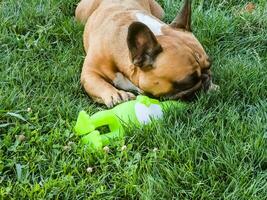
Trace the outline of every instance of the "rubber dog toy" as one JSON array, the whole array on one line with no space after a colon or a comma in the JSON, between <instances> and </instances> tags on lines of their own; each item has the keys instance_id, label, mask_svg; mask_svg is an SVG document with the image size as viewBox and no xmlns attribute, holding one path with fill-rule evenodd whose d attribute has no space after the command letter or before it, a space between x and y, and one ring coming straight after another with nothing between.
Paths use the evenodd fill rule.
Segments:
<instances>
[{"instance_id":1,"label":"rubber dog toy","mask_svg":"<svg viewBox=\"0 0 267 200\"><path fill-rule=\"evenodd\" d=\"M98 112L91 116L90 116L84 111L80 111L74 130L78 136L82 136L81 143L88 146L90 150L100 150L105 146L109 144L114 140L123 140L125 133L124 126L130 123L135 125L140 126L151 123L151 120L155 120L163 118L164 112L171 109L184 109L187 105L183 103L178 101L165 101L161 102L155 99L152 99L146 96L140 96L137 96L136 100L129 101L116 106L112 109ZM104 126L108 126L109 129L109 133L100 133L97 129Z\"/></svg>"}]
</instances>

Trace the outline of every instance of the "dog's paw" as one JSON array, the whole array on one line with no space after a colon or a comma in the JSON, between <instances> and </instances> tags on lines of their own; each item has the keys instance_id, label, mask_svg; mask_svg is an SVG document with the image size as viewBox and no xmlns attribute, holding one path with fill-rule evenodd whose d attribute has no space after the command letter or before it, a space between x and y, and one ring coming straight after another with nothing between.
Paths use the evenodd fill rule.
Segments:
<instances>
[{"instance_id":1,"label":"dog's paw","mask_svg":"<svg viewBox=\"0 0 267 200\"><path fill-rule=\"evenodd\" d=\"M124 91L122 90L118 90L112 94L109 96L108 96L104 99L103 100L105 104L108 108L111 108L118 104L120 104L120 103L135 99L136 97L135 95L129 92Z\"/></svg>"}]
</instances>

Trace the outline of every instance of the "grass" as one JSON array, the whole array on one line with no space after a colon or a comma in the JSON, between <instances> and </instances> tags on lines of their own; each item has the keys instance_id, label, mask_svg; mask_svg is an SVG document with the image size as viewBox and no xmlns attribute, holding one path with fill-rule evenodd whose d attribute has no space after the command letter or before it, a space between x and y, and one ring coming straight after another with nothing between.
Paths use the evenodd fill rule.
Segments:
<instances>
[{"instance_id":1,"label":"grass","mask_svg":"<svg viewBox=\"0 0 267 200\"><path fill-rule=\"evenodd\" d=\"M78 145L79 139L72 131L78 112L83 109L93 113L105 108L92 102L83 91L78 81L84 56L82 41L83 27L75 22L73 15L78 0L55 0L41 1L33 0L21 1L0 1L0 156L0 199L160 199L266 199L267 195L267 42L267 5L265 0L254 1L256 8L251 14L243 11L247 1L194 0L193 26L194 32L214 60L213 70L215 83L220 85L221 91L208 94L200 94L197 101L190 104L187 112L181 113L173 111L160 123L137 129L127 128L126 151L121 151L119 147L111 147L110 153L97 156L83 151ZM180 1L160 0L166 11L165 22L170 22L180 5ZM87 167L92 167L92 173L87 172Z\"/></svg>"}]
</instances>

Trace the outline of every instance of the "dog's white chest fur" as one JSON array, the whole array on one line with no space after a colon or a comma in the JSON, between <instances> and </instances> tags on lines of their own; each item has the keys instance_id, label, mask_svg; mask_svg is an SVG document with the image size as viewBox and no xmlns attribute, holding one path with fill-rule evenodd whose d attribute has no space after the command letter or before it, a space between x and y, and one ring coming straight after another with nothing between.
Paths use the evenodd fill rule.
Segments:
<instances>
[{"instance_id":1,"label":"dog's white chest fur","mask_svg":"<svg viewBox=\"0 0 267 200\"><path fill-rule=\"evenodd\" d=\"M143 23L147 26L148 26L151 31L157 36L163 35L161 28L164 26L164 23L161 22L155 18L152 17L143 13L139 12L138 11L135 15L138 21Z\"/></svg>"}]
</instances>

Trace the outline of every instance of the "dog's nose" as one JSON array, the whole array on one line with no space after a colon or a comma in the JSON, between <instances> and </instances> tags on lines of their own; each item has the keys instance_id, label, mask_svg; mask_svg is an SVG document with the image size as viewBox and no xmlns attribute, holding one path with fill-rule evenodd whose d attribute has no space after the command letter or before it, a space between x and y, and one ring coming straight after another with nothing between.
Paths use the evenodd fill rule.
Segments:
<instances>
[{"instance_id":1,"label":"dog's nose","mask_svg":"<svg viewBox=\"0 0 267 200\"><path fill-rule=\"evenodd\" d=\"M202 72L201 77L202 82L205 82L209 80L210 78L208 74L204 73L203 74Z\"/></svg>"},{"instance_id":2,"label":"dog's nose","mask_svg":"<svg viewBox=\"0 0 267 200\"><path fill-rule=\"evenodd\" d=\"M203 73L201 76L202 84L204 91L208 91L209 88L211 83L211 78L209 74Z\"/></svg>"},{"instance_id":3,"label":"dog's nose","mask_svg":"<svg viewBox=\"0 0 267 200\"><path fill-rule=\"evenodd\" d=\"M209 57L207 59L208 62L212 63L212 59L213 58Z\"/></svg>"},{"instance_id":4,"label":"dog's nose","mask_svg":"<svg viewBox=\"0 0 267 200\"><path fill-rule=\"evenodd\" d=\"M209 57L208 56L207 60L206 64L207 62L206 67L208 69L210 69L212 65L212 61L213 62L211 57Z\"/></svg>"}]
</instances>

